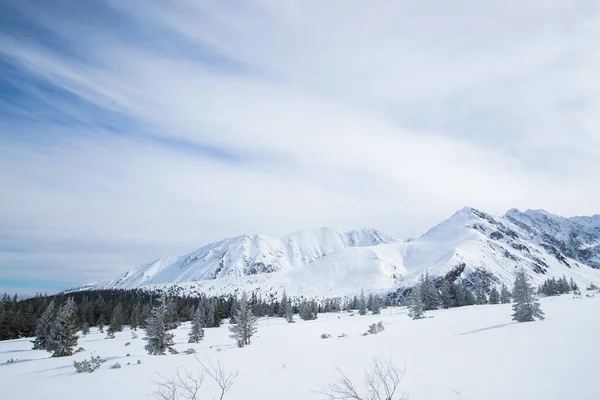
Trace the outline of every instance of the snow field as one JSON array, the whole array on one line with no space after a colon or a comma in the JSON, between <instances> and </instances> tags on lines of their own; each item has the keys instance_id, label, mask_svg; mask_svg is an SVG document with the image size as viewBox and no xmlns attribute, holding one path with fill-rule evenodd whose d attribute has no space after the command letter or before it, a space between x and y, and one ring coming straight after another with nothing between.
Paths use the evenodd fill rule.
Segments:
<instances>
[{"instance_id":1,"label":"snow field","mask_svg":"<svg viewBox=\"0 0 600 400\"><path fill-rule=\"evenodd\" d=\"M226 399L296 400L325 398L320 392L337 377L335 367L339 367L361 388L365 371L374 356L389 359L399 368L407 370L400 389L412 400L425 399L521 399L532 400L565 399L594 400L600 398L600 384L597 378L597 363L600 356L597 333L600 328L600 294L590 298L574 299L569 295L541 299L546 320L520 324L511 321L511 305L483 305L428 312L430 318L414 321L408 318L406 308L383 309L381 315L352 316L348 313L319 314L318 320L288 324L281 318L260 318L257 334L249 346L238 349L230 338L227 321L222 327L205 329L205 339L197 344L187 344L188 322L176 329L176 348L180 351L193 347L203 362L220 363L227 371L239 371L239 375ZM151 399L161 375L171 378L180 366L193 373L202 369L193 355L148 356L144 350L143 331L138 331L138 339L132 339L128 328L109 341L94 329L88 336L79 340L79 345L87 350L71 357L51 358L48 352L31 350L29 338L0 342L0 391L3 399L50 399L83 398L87 400L124 399ZM100 369L90 374L76 374L72 364L97 354L108 360ZM370 324L382 320L386 330L377 335L362 336ZM206 378L203 387L204 398L212 398L217 392L213 382ZM108 366L118 361L122 369L110 370ZM322 333L332 334L330 339L320 339ZM5 363L8 358L16 358L14 363ZM337 338L342 332L349 336Z\"/></svg>"}]
</instances>

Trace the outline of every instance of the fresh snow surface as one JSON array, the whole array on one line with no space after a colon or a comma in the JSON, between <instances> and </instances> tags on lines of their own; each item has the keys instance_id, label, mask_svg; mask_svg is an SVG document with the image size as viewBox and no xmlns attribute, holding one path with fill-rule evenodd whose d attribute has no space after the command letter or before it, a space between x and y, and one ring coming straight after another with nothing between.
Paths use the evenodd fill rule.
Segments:
<instances>
[{"instance_id":1,"label":"fresh snow surface","mask_svg":"<svg viewBox=\"0 0 600 400\"><path fill-rule=\"evenodd\" d=\"M260 319L258 332L248 347L238 349L229 337L228 322L219 328L206 329L205 339L199 344L187 344L188 322L176 329L176 348L181 351L193 347L203 362L220 363L227 371L239 371L239 376L226 399L297 400L324 399L320 391L336 378L337 365L362 389L365 370L373 357L392 360L397 367L406 371L400 387L412 400L428 399L493 400L544 400L561 399L598 400L599 392L597 364L600 357L597 334L600 329L600 293L593 297L573 298L569 295L541 299L547 320L525 323L511 321L511 305L483 305L428 312L430 318L412 321L404 308L383 309L381 315L320 314L317 320L288 324L281 318ZM95 400L118 399L150 399L161 376L172 377L180 366L193 373L200 372L199 365L193 355L148 356L144 350L143 331L139 331L139 338L132 340L128 329L116 335L116 339L108 340L94 330L78 343L87 350L72 357L50 358L48 352L31 350L30 338L0 342L0 391L2 399L78 399ZM73 370L73 360L83 360L97 354L108 360L97 372L78 374ZM377 335L362 336L368 325L382 320L386 330ZM206 378L200 398L212 399L216 395L214 382ZM117 361L124 366L112 371L107 367ZM322 333L332 334L330 339L320 339ZM8 358L16 358L15 363L5 363ZM348 337L337 338L344 332Z\"/></svg>"}]
</instances>

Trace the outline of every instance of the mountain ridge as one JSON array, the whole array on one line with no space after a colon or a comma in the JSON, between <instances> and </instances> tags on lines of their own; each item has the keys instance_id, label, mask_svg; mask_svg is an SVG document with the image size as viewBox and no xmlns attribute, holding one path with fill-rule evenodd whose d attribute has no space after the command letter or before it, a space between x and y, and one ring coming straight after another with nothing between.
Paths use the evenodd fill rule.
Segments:
<instances>
[{"instance_id":1,"label":"mountain ridge","mask_svg":"<svg viewBox=\"0 0 600 400\"><path fill-rule=\"evenodd\" d=\"M284 290L293 295L328 296L352 294L361 291L391 291L414 284L425 271L435 277L454 276L458 279L470 281L476 276L485 278L488 287L503 284L512 285L516 267L523 267L537 284L549 277L565 275L581 284L600 283L600 220L597 216L564 218L541 210L526 210L510 209L503 216L497 217L471 207L464 207L413 240L399 240L373 228L340 232L328 227L298 231L279 237L256 234L238 236L207 244L183 256L161 258L126 272L115 279L92 286L98 289L129 289L138 288L174 290L181 294L198 294L202 293L225 294L243 290L279 294Z\"/></svg>"}]
</instances>

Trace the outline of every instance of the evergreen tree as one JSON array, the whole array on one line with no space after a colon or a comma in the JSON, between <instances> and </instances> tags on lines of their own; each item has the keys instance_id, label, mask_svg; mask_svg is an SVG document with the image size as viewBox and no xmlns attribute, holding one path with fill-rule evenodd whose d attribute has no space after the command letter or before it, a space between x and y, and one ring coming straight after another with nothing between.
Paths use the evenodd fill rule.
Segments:
<instances>
[{"instance_id":1,"label":"evergreen tree","mask_svg":"<svg viewBox=\"0 0 600 400\"><path fill-rule=\"evenodd\" d=\"M115 332L120 332L124 329L123 328L124 321L123 308L120 302L115 307L113 311L109 327L109 330L113 333L113 337Z\"/></svg>"},{"instance_id":2,"label":"evergreen tree","mask_svg":"<svg viewBox=\"0 0 600 400\"><path fill-rule=\"evenodd\" d=\"M299 307L299 317L303 320L313 320L317 318L318 314L318 307L315 301L306 301L306 299L303 299Z\"/></svg>"},{"instance_id":3,"label":"evergreen tree","mask_svg":"<svg viewBox=\"0 0 600 400\"><path fill-rule=\"evenodd\" d=\"M46 349L47 350L53 353L51 357L61 357L73 355L73 348L77 345L78 335L77 336L78 328L76 322L75 304L72 298L69 298L65 304L60 309L50 329L50 333L47 344Z\"/></svg>"},{"instance_id":4,"label":"evergreen tree","mask_svg":"<svg viewBox=\"0 0 600 400\"><path fill-rule=\"evenodd\" d=\"M257 322L256 318L253 314L251 309L249 306L246 293L244 292L240 301L238 309L236 310L235 321L234 325L230 327L231 334L230 337L236 340L238 347L243 347L250 344L250 338L257 332Z\"/></svg>"},{"instance_id":5,"label":"evergreen tree","mask_svg":"<svg viewBox=\"0 0 600 400\"><path fill-rule=\"evenodd\" d=\"M544 314L541 309L539 301L533 297L533 288L529 283L527 276L524 270L520 269L517 273L514 286L513 293L514 302L513 307L513 320L520 322L525 322L532 321L536 318L543 320L544 318Z\"/></svg>"},{"instance_id":6,"label":"evergreen tree","mask_svg":"<svg viewBox=\"0 0 600 400\"><path fill-rule=\"evenodd\" d=\"M377 315L380 314L381 307L380 300L378 295L369 296L371 297L371 311L373 315Z\"/></svg>"},{"instance_id":7,"label":"evergreen tree","mask_svg":"<svg viewBox=\"0 0 600 400\"><path fill-rule=\"evenodd\" d=\"M408 315L414 320L424 318L425 312L425 307L423 301L422 302L421 284L417 284L416 286L412 288L408 301L409 301L408 307L409 311Z\"/></svg>"},{"instance_id":8,"label":"evergreen tree","mask_svg":"<svg viewBox=\"0 0 600 400\"><path fill-rule=\"evenodd\" d=\"M365 298L364 291L361 290L361 293L359 301L359 314L361 315L365 315L367 311L367 303Z\"/></svg>"},{"instance_id":9,"label":"evergreen tree","mask_svg":"<svg viewBox=\"0 0 600 400\"><path fill-rule=\"evenodd\" d=\"M490 292L489 299L489 303L492 304L498 304L500 301L500 295L496 287L493 287Z\"/></svg>"},{"instance_id":10,"label":"evergreen tree","mask_svg":"<svg viewBox=\"0 0 600 400\"><path fill-rule=\"evenodd\" d=\"M86 320L86 322L83 323L81 329L82 335L85 336L88 334L89 334L90 330L89 325Z\"/></svg>"},{"instance_id":11,"label":"evergreen tree","mask_svg":"<svg viewBox=\"0 0 600 400\"><path fill-rule=\"evenodd\" d=\"M433 310L438 309L441 301L440 296L435 286L427 271L424 275L421 276L421 280L420 289L422 298L421 299L426 310Z\"/></svg>"},{"instance_id":12,"label":"evergreen tree","mask_svg":"<svg viewBox=\"0 0 600 400\"><path fill-rule=\"evenodd\" d=\"M54 301L51 301L42 314L38 320L35 333L36 337L33 342L33 350L47 350L48 341L50 334L51 326L55 317L55 305Z\"/></svg>"},{"instance_id":13,"label":"evergreen tree","mask_svg":"<svg viewBox=\"0 0 600 400\"><path fill-rule=\"evenodd\" d=\"M105 327L104 321L104 317L105 316L101 315L98 321L98 325L97 326L98 330L100 333L104 333L104 325Z\"/></svg>"},{"instance_id":14,"label":"evergreen tree","mask_svg":"<svg viewBox=\"0 0 600 400\"><path fill-rule=\"evenodd\" d=\"M449 280L444 280L441 287L441 291L440 296L442 304L442 307L447 309L455 306L455 301L452 288L452 284Z\"/></svg>"},{"instance_id":15,"label":"evergreen tree","mask_svg":"<svg viewBox=\"0 0 600 400\"><path fill-rule=\"evenodd\" d=\"M278 316L281 317L283 317L287 319L286 313L287 309L288 297L285 290L284 291L282 297L282 298L278 312Z\"/></svg>"},{"instance_id":16,"label":"evergreen tree","mask_svg":"<svg viewBox=\"0 0 600 400\"><path fill-rule=\"evenodd\" d=\"M146 337L143 338L148 342L144 347L147 352L151 355L164 355L166 350L171 350L173 345L174 334L168 331L165 323L167 311L166 306L166 301L164 297L159 299L159 304L157 305L151 310L150 315L146 321Z\"/></svg>"},{"instance_id":17,"label":"evergreen tree","mask_svg":"<svg viewBox=\"0 0 600 400\"><path fill-rule=\"evenodd\" d=\"M506 285L503 283L501 288L500 297L500 303L505 304L507 304L511 302L511 294Z\"/></svg>"},{"instance_id":18,"label":"evergreen tree","mask_svg":"<svg viewBox=\"0 0 600 400\"><path fill-rule=\"evenodd\" d=\"M197 343L203 339L204 335L203 325L203 320L200 308L197 308L192 320L191 330L188 337L189 337L188 343Z\"/></svg>"},{"instance_id":19,"label":"evergreen tree","mask_svg":"<svg viewBox=\"0 0 600 400\"><path fill-rule=\"evenodd\" d=\"M571 276L570 281L570 286L571 290L576 291L580 290L579 289L578 285L575 282Z\"/></svg>"},{"instance_id":20,"label":"evergreen tree","mask_svg":"<svg viewBox=\"0 0 600 400\"><path fill-rule=\"evenodd\" d=\"M292 323L294 322L293 315L293 308L290 300L288 300L285 304L285 316L286 320L288 323Z\"/></svg>"}]
</instances>

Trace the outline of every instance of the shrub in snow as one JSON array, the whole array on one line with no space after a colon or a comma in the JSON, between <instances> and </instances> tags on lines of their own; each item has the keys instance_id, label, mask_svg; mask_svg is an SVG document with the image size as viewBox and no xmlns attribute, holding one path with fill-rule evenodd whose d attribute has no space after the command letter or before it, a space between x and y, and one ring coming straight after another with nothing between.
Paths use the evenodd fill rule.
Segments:
<instances>
[{"instance_id":1,"label":"shrub in snow","mask_svg":"<svg viewBox=\"0 0 600 400\"><path fill-rule=\"evenodd\" d=\"M329 334L323 333L321 336L322 339L326 339L331 337L331 335Z\"/></svg>"},{"instance_id":2,"label":"shrub in snow","mask_svg":"<svg viewBox=\"0 0 600 400\"><path fill-rule=\"evenodd\" d=\"M594 290L599 288L593 283L590 283L590 285L585 289L590 290Z\"/></svg>"},{"instance_id":3,"label":"shrub in snow","mask_svg":"<svg viewBox=\"0 0 600 400\"><path fill-rule=\"evenodd\" d=\"M82 347L80 347L74 351L73 354L76 354L84 351L86 350Z\"/></svg>"},{"instance_id":4,"label":"shrub in snow","mask_svg":"<svg viewBox=\"0 0 600 400\"><path fill-rule=\"evenodd\" d=\"M14 363L16 360L17 359L11 358L7 360L6 363Z\"/></svg>"},{"instance_id":5,"label":"shrub in snow","mask_svg":"<svg viewBox=\"0 0 600 400\"><path fill-rule=\"evenodd\" d=\"M137 362L138 366L139 365L142 363L140 359L138 359Z\"/></svg>"},{"instance_id":6,"label":"shrub in snow","mask_svg":"<svg viewBox=\"0 0 600 400\"><path fill-rule=\"evenodd\" d=\"M118 362L116 362L116 363L109 366L109 369L119 369L121 368L121 364Z\"/></svg>"},{"instance_id":7,"label":"shrub in snow","mask_svg":"<svg viewBox=\"0 0 600 400\"><path fill-rule=\"evenodd\" d=\"M385 329L381 320L378 322L370 325L368 330L367 333L372 334L377 334L384 330Z\"/></svg>"},{"instance_id":8,"label":"shrub in snow","mask_svg":"<svg viewBox=\"0 0 600 400\"><path fill-rule=\"evenodd\" d=\"M126 357L129 357L130 355L130 353L128 353L127 352Z\"/></svg>"},{"instance_id":9,"label":"shrub in snow","mask_svg":"<svg viewBox=\"0 0 600 400\"><path fill-rule=\"evenodd\" d=\"M366 371L365 380L366 392L362 393L358 392L357 385L351 381L345 373L338 367L338 379L327 387L324 392L327 399L334 400L338 399L357 400L372 400L376 399L395 400L405 399L405 395L398 393L398 387L404 375L404 371L399 370L389 361L382 361L378 359L374 359L373 364L370 370Z\"/></svg>"},{"instance_id":10,"label":"shrub in snow","mask_svg":"<svg viewBox=\"0 0 600 400\"><path fill-rule=\"evenodd\" d=\"M131 342L127 342L123 345L128 346L132 343Z\"/></svg>"},{"instance_id":11,"label":"shrub in snow","mask_svg":"<svg viewBox=\"0 0 600 400\"><path fill-rule=\"evenodd\" d=\"M74 361L73 364L75 369L77 373L89 373L93 372L97 369L100 368L101 364L106 361L100 358L100 356L93 356L88 360L84 360L80 362Z\"/></svg>"},{"instance_id":12,"label":"shrub in snow","mask_svg":"<svg viewBox=\"0 0 600 400\"><path fill-rule=\"evenodd\" d=\"M131 338L133 339L137 339L138 337L138 336L135 330L132 330L131 333Z\"/></svg>"},{"instance_id":13,"label":"shrub in snow","mask_svg":"<svg viewBox=\"0 0 600 400\"><path fill-rule=\"evenodd\" d=\"M168 349L169 353L174 354L179 354L179 353L175 348L169 347Z\"/></svg>"},{"instance_id":14,"label":"shrub in snow","mask_svg":"<svg viewBox=\"0 0 600 400\"><path fill-rule=\"evenodd\" d=\"M202 368L200 372L192 373L185 369L178 369L175 376L169 380L161 376L164 380L161 382L157 382L158 388L155 394L155 398L163 400L175 400L179 399L196 400L204 399L209 397L201 390L206 375L215 383L218 388L218 394L215 398L222 400L225 398L227 393L231 388L238 374L237 372L231 373L225 371L218 362L216 366L209 361L207 365L203 363L197 358Z\"/></svg>"},{"instance_id":15,"label":"shrub in snow","mask_svg":"<svg viewBox=\"0 0 600 400\"><path fill-rule=\"evenodd\" d=\"M533 297L534 288L530 285L525 271L521 268L517 273L513 293L514 302L513 305L513 320L520 322L525 322L532 321L536 318L542 320L544 319L544 314L540 307L539 301Z\"/></svg>"},{"instance_id":16,"label":"shrub in snow","mask_svg":"<svg viewBox=\"0 0 600 400\"><path fill-rule=\"evenodd\" d=\"M192 348L188 348L188 349L184 351L184 354L191 355L191 354L195 354L196 352L196 350Z\"/></svg>"},{"instance_id":17,"label":"shrub in snow","mask_svg":"<svg viewBox=\"0 0 600 400\"><path fill-rule=\"evenodd\" d=\"M338 338L343 338L348 336L344 333L340 333L342 334L338 335Z\"/></svg>"}]
</instances>

